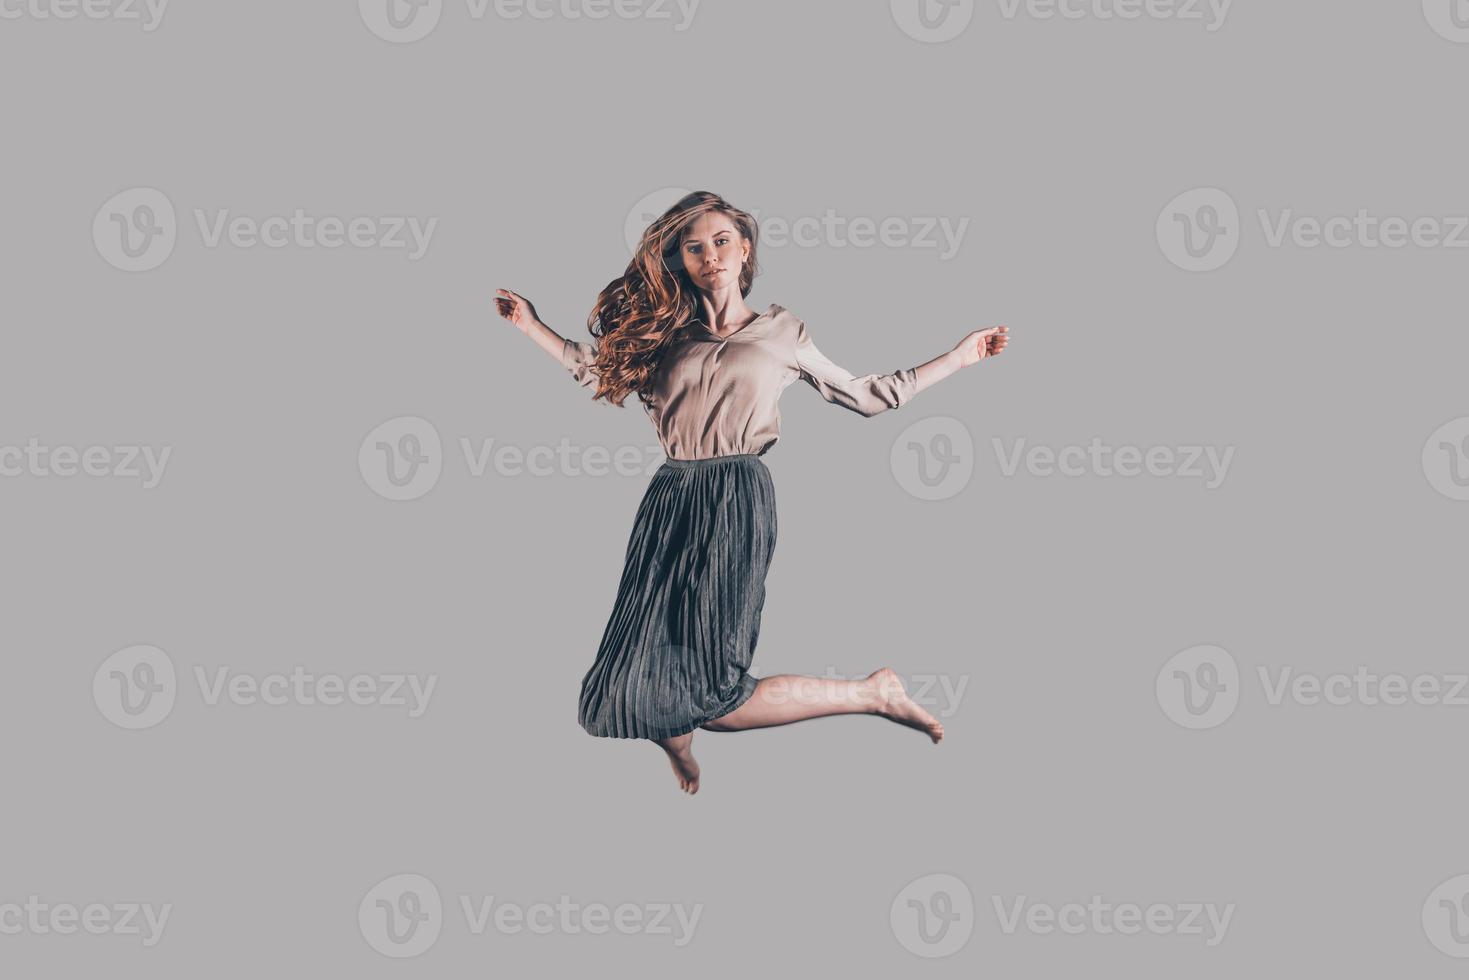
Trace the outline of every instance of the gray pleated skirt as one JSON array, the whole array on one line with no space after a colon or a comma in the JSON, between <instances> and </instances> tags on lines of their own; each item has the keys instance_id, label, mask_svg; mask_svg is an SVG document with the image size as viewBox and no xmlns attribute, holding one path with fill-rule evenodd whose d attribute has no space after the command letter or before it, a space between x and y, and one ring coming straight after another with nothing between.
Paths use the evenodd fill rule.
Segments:
<instances>
[{"instance_id":1,"label":"gray pleated skirt","mask_svg":"<svg viewBox=\"0 0 1469 980\"><path fill-rule=\"evenodd\" d=\"M616 599L593 664L581 683L578 723L590 734L601 737L658 739L684 734L739 707L753 695L757 679L748 672L757 642L767 574L776 541L777 526L774 487L769 471L757 454L738 454L694 460L667 459L651 478L635 517Z\"/></svg>"}]
</instances>

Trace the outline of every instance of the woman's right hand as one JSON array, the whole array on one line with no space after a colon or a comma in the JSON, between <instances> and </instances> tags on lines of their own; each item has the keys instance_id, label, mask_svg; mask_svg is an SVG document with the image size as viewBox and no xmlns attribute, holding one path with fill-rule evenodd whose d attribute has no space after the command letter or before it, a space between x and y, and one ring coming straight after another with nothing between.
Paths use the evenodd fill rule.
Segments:
<instances>
[{"instance_id":1,"label":"woman's right hand","mask_svg":"<svg viewBox=\"0 0 1469 980\"><path fill-rule=\"evenodd\" d=\"M531 327L540 322L537 314L530 301L516 293L502 288L497 290L498 295L494 298L499 314L510 322L523 333L529 334Z\"/></svg>"}]
</instances>

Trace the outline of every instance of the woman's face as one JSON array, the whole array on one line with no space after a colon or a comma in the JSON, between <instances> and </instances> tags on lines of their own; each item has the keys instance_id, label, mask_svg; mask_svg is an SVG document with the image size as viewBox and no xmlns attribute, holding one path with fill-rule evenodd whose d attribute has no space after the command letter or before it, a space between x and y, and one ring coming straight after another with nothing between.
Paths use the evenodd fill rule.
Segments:
<instances>
[{"instance_id":1,"label":"woman's face","mask_svg":"<svg viewBox=\"0 0 1469 980\"><path fill-rule=\"evenodd\" d=\"M700 216L685 230L681 245L684 267L694 284L706 293L730 285L738 289L740 274L749 251L749 246L728 216L719 212L711 212Z\"/></svg>"}]
</instances>

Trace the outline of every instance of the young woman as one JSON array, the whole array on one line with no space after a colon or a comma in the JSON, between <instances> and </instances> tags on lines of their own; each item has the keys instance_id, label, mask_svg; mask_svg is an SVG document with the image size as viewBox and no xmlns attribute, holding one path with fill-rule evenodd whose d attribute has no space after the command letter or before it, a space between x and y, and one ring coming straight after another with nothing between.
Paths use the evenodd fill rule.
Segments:
<instances>
[{"instance_id":1,"label":"young woman","mask_svg":"<svg viewBox=\"0 0 1469 980\"><path fill-rule=\"evenodd\" d=\"M915 368L855 377L816 349L802 319L776 304L759 313L744 303L757 272L755 220L714 193L688 194L649 226L624 274L604 288L587 323L597 345L564 338L540 321L530 301L512 291L498 289L497 311L561 363L577 383L619 407L634 392L649 414L667 458L649 482L634 521L617 596L594 662L581 685L578 722L593 736L652 739L667 753L682 789L696 793L701 773L690 748L695 730L741 731L837 714L872 713L942 739L943 725L909 697L896 673L885 667L858 681L788 675L754 678L750 673L777 530L774 486L761 456L779 439L779 394L799 377L830 402L867 416L899 406L954 372L1005 350L1008 328L1000 326L970 332L953 349Z\"/></svg>"}]
</instances>

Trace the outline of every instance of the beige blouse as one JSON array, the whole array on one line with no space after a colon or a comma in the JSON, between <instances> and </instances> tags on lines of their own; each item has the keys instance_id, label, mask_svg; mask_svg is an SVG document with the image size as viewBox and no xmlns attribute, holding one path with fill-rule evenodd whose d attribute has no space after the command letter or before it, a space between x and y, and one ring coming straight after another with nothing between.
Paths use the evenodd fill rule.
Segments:
<instances>
[{"instance_id":1,"label":"beige blouse","mask_svg":"<svg viewBox=\"0 0 1469 980\"><path fill-rule=\"evenodd\" d=\"M652 379L648 411L667 458L697 459L741 453L764 454L780 437L780 417L777 402L783 390L798 378L810 384L825 400L868 417L907 403L917 391L916 369L907 368L886 374L853 375L824 356L813 343L802 320L781 306L772 304L767 311L732 334L720 337L700 322L690 323L682 336L668 349ZM595 344L565 339L560 361L582 387L593 387L597 380L592 368Z\"/></svg>"}]
</instances>

